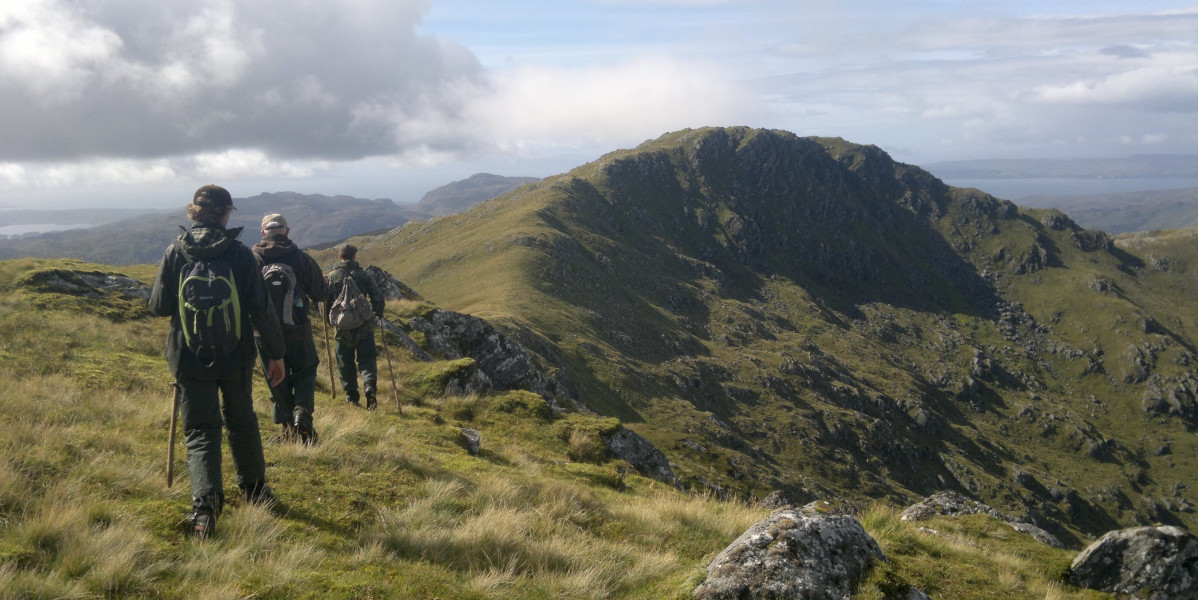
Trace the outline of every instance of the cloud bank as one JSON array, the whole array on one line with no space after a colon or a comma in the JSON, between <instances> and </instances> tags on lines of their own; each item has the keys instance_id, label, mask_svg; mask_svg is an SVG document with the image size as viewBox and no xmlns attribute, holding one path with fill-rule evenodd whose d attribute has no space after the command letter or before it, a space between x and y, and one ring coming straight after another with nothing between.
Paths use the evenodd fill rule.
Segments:
<instances>
[{"instance_id":1,"label":"cloud bank","mask_svg":"<svg viewBox=\"0 0 1198 600\"><path fill-rule=\"evenodd\" d=\"M506 2L500 30L493 27L494 4L471 0L360 0L336 3L307 0L10 0L0 5L0 193L118 183L152 185L187 180L300 181L365 170L417 170L502 157L516 162L566 152L596 155L685 127L716 125L764 126L876 144L908 162L991 156L1106 155L1133 152L1198 152L1198 9L1166 10L1175 0L1152 0L1137 14L1095 2L1052 7L1058 14L1018 14L1005 3L976 2L968 8L895 5L874 0L851 5L775 0L566 0L550 9L529 0Z\"/></svg>"}]
</instances>

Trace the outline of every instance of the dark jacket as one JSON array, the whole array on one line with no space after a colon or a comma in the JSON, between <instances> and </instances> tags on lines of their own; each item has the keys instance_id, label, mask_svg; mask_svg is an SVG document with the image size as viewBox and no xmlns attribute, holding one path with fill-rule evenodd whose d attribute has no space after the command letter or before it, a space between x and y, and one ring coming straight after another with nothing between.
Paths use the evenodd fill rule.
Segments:
<instances>
[{"instance_id":1,"label":"dark jacket","mask_svg":"<svg viewBox=\"0 0 1198 600\"><path fill-rule=\"evenodd\" d=\"M251 368L257 355L253 333L255 329L261 336L271 359L281 359L285 353L280 323L268 298L264 283L252 252L236 239L242 228L227 229L217 224L197 222L166 249L155 280L148 307L155 316L171 316L171 328L168 335L166 353L172 373L177 377L184 376L195 379L212 379L230 376L245 368ZM180 275L188 263L222 256L230 265L238 290L243 318L238 347L228 356L209 363L197 359L186 346L178 309L178 291Z\"/></svg>"},{"instance_id":2,"label":"dark jacket","mask_svg":"<svg viewBox=\"0 0 1198 600\"><path fill-rule=\"evenodd\" d=\"M286 235L279 233L264 238L251 248L260 272L263 266L270 263L283 263L289 265L295 274L300 292L306 299L303 308L294 314L295 328L285 328L284 335L287 340L301 339L312 334L312 328L309 315L314 313L316 303L326 302L328 297L328 287L323 273L318 263L289 239Z\"/></svg>"},{"instance_id":3,"label":"dark jacket","mask_svg":"<svg viewBox=\"0 0 1198 600\"><path fill-rule=\"evenodd\" d=\"M383 317L385 298L383 293L369 273L362 269L356 261L348 260L343 260L341 264L332 270L328 275L328 293L329 303L333 303L340 294L345 276L353 277L359 288L368 297L376 317Z\"/></svg>"}]
</instances>

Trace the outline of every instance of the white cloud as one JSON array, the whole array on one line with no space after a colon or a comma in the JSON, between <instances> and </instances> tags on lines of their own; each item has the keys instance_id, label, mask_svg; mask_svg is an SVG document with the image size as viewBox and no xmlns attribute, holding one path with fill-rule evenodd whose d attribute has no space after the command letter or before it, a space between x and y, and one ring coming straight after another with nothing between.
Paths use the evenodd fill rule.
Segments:
<instances>
[{"instance_id":1,"label":"white cloud","mask_svg":"<svg viewBox=\"0 0 1198 600\"><path fill-rule=\"evenodd\" d=\"M70 10L70 5L56 0L19 0L6 2L0 8L0 79L5 80L5 87L17 85L25 89L35 101L58 103L77 98L90 85L94 84L97 68L112 59L122 46L120 37L106 28L86 22Z\"/></svg>"},{"instance_id":2,"label":"white cloud","mask_svg":"<svg viewBox=\"0 0 1198 600\"><path fill-rule=\"evenodd\" d=\"M733 83L736 77L720 68L671 58L643 58L619 64L572 68L558 68L539 65L522 66L495 75L489 94L476 96L469 104L465 126L480 130L490 143L506 150L537 152L560 146L639 142L675 129L713 125L741 124L734 121L760 110L761 103L744 87Z\"/></svg>"},{"instance_id":3,"label":"white cloud","mask_svg":"<svg viewBox=\"0 0 1198 600\"><path fill-rule=\"evenodd\" d=\"M13 163L0 164L0 191L13 192L79 186L133 186L170 181L179 175L179 170L167 159L158 159L145 161L124 159L114 160L99 159L79 162L36 163L24 165Z\"/></svg>"},{"instance_id":4,"label":"white cloud","mask_svg":"<svg viewBox=\"0 0 1198 600\"><path fill-rule=\"evenodd\" d=\"M1048 103L1075 104L1119 104L1140 107L1147 110L1166 110L1186 112L1198 112L1198 66L1188 65L1184 66L1153 66L1111 74L1103 77L1074 81L1062 84L1048 84L1036 88L1036 98Z\"/></svg>"},{"instance_id":5,"label":"white cloud","mask_svg":"<svg viewBox=\"0 0 1198 600\"><path fill-rule=\"evenodd\" d=\"M262 151L254 149L230 149L221 152L200 154L191 159L194 165L187 169L188 173L200 179L221 181L251 178L297 178L312 175L312 167L291 162L275 160Z\"/></svg>"},{"instance_id":6,"label":"white cloud","mask_svg":"<svg viewBox=\"0 0 1198 600\"><path fill-rule=\"evenodd\" d=\"M28 175L26 168L22 165L14 163L0 163L0 190L7 191L26 189L30 186Z\"/></svg>"},{"instance_id":7,"label":"white cloud","mask_svg":"<svg viewBox=\"0 0 1198 600\"><path fill-rule=\"evenodd\" d=\"M426 0L359 0L348 3L271 0L198 0L188 3L153 0L22 0L0 11L0 94L0 130L5 131L6 143L0 146L0 159L20 161L122 157L130 158L251 148L282 158L353 158L399 153L425 142L395 135L393 113L420 119L428 112L449 115L446 82L480 77L480 66L470 53L452 42L415 33L428 6Z\"/></svg>"}]
</instances>

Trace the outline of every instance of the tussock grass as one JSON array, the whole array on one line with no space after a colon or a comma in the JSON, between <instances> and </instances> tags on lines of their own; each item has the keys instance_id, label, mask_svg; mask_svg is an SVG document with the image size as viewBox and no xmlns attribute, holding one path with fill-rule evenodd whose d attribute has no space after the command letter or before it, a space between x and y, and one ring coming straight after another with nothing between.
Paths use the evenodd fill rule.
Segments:
<instances>
[{"instance_id":1,"label":"tussock grass","mask_svg":"<svg viewBox=\"0 0 1198 600\"><path fill-rule=\"evenodd\" d=\"M994 519L984 515L951 518L941 517L918 523L902 521L896 508L875 503L861 516L862 525L879 543L890 562L876 566L860 585L854 599L878 600L891 598L912 585L934 598L1062 600L1111 598L1108 594L1074 588L1063 583L1064 571L1075 553L1046 546Z\"/></svg>"},{"instance_id":2,"label":"tussock grass","mask_svg":"<svg viewBox=\"0 0 1198 600\"><path fill-rule=\"evenodd\" d=\"M637 514L621 502L614 507L587 490L563 484L517 483L505 478L484 475L477 482L458 479L429 481L418 499L403 508L380 510L377 527L365 533L361 545L373 552L383 549L398 558L418 558L469 573L472 589L488 597L505 598L514 593L551 597L592 598L623 597L677 567L679 555L662 551L662 544L632 544L605 536L609 531L625 529L619 516ZM657 531L673 537L685 537L686 522L676 521L671 524L660 523Z\"/></svg>"}]
</instances>

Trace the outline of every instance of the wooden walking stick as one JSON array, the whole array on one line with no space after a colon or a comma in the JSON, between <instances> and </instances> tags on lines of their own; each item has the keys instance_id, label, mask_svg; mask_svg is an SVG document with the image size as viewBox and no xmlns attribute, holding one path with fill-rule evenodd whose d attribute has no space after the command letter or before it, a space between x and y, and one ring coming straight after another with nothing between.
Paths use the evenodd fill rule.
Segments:
<instances>
[{"instance_id":1,"label":"wooden walking stick","mask_svg":"<svg viewBox=\"0 0 1198 600\"><path fill-rule=\"evenodd\" d=\"M326 345L326 356L329 367L330 377L330 396L331 400L335 400L336 396L335 390L336 386L336 380L334 375L331 351L331 345L329 335L329 324L327 318L322 317L323 326ZM321 312L320 307L318 304L318 311L323 315L327 315L327 300Z\"/></svg>"},{"instance_id":2,"label":"wooden walking stick","mask_svg":"<svg viewBox=\"0 0 1198 600\"><path fill-rule=\"evenodd\" d=\"M168 445L168 450L166 479L168 488L172 486L174 472L173 472L176 431L177 418L181 397L181 388L177 381L171 384L174 390L173 396Z\"/></svg>"},{"instance_id":3,"label":"wooden walking stick","mask_svg":"<svg viewBox=\"0 0 1198 600\"><path fill-rule=\"evenodd\" d=\"M385 340L386 330L383 325L383 321L382 317L378 317L380 328L380 339L384 348L384 352L387 360L391 380L393 388L394 397L397 407L398 414L403 415L401 400L399 396L393 367L390 356L388 347Z\"/></svg>"}]
</instances>

